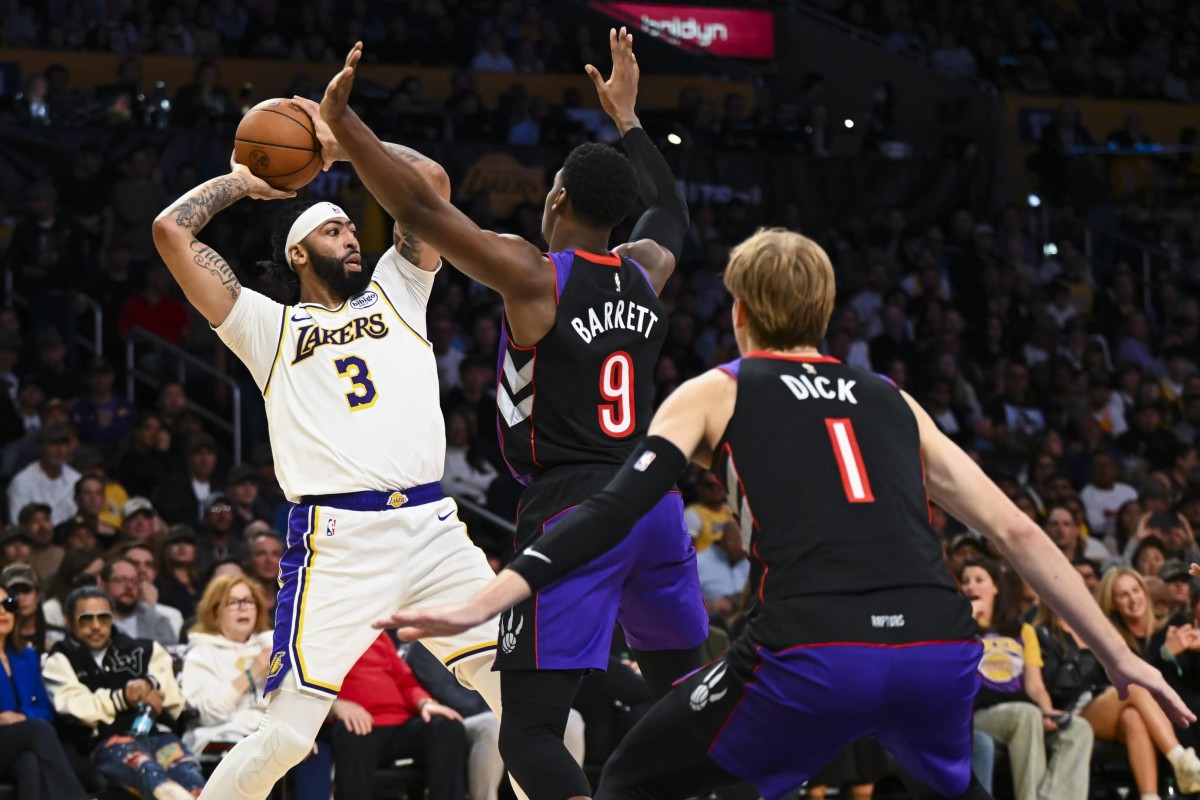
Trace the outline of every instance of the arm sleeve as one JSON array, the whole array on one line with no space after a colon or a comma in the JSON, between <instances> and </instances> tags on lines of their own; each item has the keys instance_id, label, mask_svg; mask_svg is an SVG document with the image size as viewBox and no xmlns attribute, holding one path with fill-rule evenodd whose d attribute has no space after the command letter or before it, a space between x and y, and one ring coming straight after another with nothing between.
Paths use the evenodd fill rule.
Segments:
<instances>
[{"instance_id":1,"label":"arm sleeve","mask_svg":"<svg viewBox=\"0 0 1200 800\"><path fill-rule=\"evenodd\" d=\"M527 581L535 592L617 546L628 534L635 523L653 508L664 495L672 489L687 465L687 457L669 440L651 435L634 451L621 469L605 488L555 525L543 536L515 558L509 567Z\"/></svg>"},{"instance_id":2,"label":"arm sleeve","mask_svg":"<svg viewBox=\"0 0 1200 800\"><path fill-rule=\"evenodd\" d=\"M113 722L117 715L128 709L123 689L99 689L92 691L80 681L66 656L60 652L50 656L43 669L43 677L57 713L71 717L86 725L96 726Z\"/></svg>"},{"instance_id":3,"label":"arm sleeve","mask_svg":"<svg viewBox=\"0 0 1200 800\"><path fill-rule=\"evenodd\" d=\"M214 329L218 336L245 365L253 377L260 390L264 389L282 342L288 311L286 307L251 289L243 288L231 311L222 324Z\"/></svg>"},{"instance_id":4,"label":"arm sleeve","mask_svg":"<svg viewBox=\"0 0 1200 800\"><path fill-rule=\"evenodd\" d=\"M211 658L210 648L201 646L188 649L182 672L182 691L188 705L199 712L201 726L213 726L230 719L237 709L242 696L232 685L236 675L223 675L218 672L216 661Z\"/></svg>"},{"instance_id":5,"label":"arm sleeve","mask_svg":"<svg viewBox=\"0 0 1200 800\"><path fill-rule=\"evenodd\" d=\"M665 158L642 128L636 127L629 130L623 138L623 145L638 174L639 180L639 195L646 209L635 225L630 240L651 239L670 251L678 263L690 221L687 203Z\"/></svg>"}]
</instances>

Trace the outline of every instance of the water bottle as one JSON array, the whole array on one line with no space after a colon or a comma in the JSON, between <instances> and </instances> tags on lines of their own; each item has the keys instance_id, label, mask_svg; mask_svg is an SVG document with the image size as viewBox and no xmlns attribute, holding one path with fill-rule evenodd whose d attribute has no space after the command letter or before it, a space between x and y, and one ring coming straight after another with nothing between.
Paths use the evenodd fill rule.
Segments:
<instances>
[{"instance_id":1,"label":"water bottle","mask_svg":"<svg viewBox=\"0 0 1200 800\"><path fill-rule=\"evenodd\" d=\"M138 714L131 726L130 735L134 737L143 737L151 733L154 728L156 716L154 710L143 702L139 701L137 706Z\"/></svg>"}]
</instances>

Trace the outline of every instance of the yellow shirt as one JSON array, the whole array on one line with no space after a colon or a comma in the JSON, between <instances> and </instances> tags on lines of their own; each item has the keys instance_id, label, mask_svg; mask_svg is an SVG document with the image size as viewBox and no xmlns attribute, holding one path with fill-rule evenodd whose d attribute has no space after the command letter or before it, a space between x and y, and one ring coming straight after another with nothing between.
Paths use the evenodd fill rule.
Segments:
<instances>
[{"instance_id":1,"label":"yellow shirt","mask_svg":"<svg viewBox=\"0 0 1200 800\"><path fill-rule=\"evenodd\" d=\"M123 522L123 507L129 499L129 495L123 486L115 481L110 480L105 483L105 502L104 507L98 516L100 522L119 531Z\"/></svg>"},{"instance_id":2,"label":"yellow shirt","mask_svg":"<svg viewBox=\"0 0 1200 800\"><path fill-rule=\"evenodd\" d=\"M685 507L685 523L689 534L693 539L696 552L705 551L714 540L721 538L724 525L734 519L732 513L726 505L721 505L716 511L698 502Z\"/></svg>"}]
</instances>

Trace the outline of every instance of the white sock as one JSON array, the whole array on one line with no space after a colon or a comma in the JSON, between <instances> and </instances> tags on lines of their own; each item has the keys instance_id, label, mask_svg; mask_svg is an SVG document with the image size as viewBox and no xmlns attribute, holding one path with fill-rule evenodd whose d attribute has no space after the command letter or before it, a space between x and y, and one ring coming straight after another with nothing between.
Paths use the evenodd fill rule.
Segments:
<instances>
[{"instance_id":1,"label":"white sock","mask_svg":"<svg viewBox=\"0 0 1200 800\"><path fill-rule=\"evenodd\" d=\"M1140 800L1161 800L1160 794L1154 793L1144 793L1140 795Z\"/></svg>"},{"instance_id":2,"label":"white sock","mask_svg":"<svg viewBox=\"0 0 1200 800\"><path fill-rule=\"evenodd\" d=\"M1178 744L1166 753L1166 757L1173 766L1185 755L1185 749L1182 745Z\"/></svg>"}]
</instances>

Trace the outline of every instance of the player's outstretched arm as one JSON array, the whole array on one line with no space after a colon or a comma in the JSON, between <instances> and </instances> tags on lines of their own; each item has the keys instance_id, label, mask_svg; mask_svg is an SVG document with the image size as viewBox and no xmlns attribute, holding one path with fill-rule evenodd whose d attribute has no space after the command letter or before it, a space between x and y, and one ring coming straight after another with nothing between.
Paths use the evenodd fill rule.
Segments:
<instances>
[{"instance_id":1,"label":"player's outstretched arm","mask_svg":"<svg viewBox=\"0 0 1200 800\"><path fill-rule=\"evenodd\" d=\"M712 448L729 418L736 385L715 370L682 384L663 404L649 427L648 435L606 487L575 510L514 559L490 584L464 603L441 607L404 611L376 623L376 627L399 628L400 638L407 640L457 633L478 625L617 546L637 522L672 489L687 465L690 456L707 466Z\"/></svg>"},{"instance_id":2,"label":"player's outstretched arm","mask_svg":"<svg viewBox=\"0 0 1200 800\"><path fill-rule=\"evenodd\" d=\"M624 26L618 31L610 28L609 36L613 70L606 82L596 67L590 64L584 68L594 84L603 108L614 122L622 136L622 143L638 174L640 197L646 208L635 226L629 243L616 247L615 251L640 263L646 270L657 292L661 290L677 264L689 224L689 215L686 201L666 160L642 127L635 110L640 70L633 49L633 36Z\"/></svg>"},{"instance_id":3,"label":"player's outstretched arm","mask_svg":"<svg viewBox=\"0 0 1200 800\"><path fill-rule=\"evenodd\" d=\"M546 268L546 260L537 247L523 240L484 231L433 189L417 168L405 158L396 158L347 104L362 48L359 42L349 53L344 69L330 82L320 108L320 114L352 163L362 183L401 226L445 256L467 275L499 291L506 301L542 300L553 289L554 272Z\"/></svg>"},{"instance_id":4,"label":"player's outstretched arm","mask_svg":"<svg viewBox=\"0 0 1200 800\"><path fill-rule=\"evenodd\" d=\"M1161 673L1130 650L1087 589L1078 573L1040 528L1015 506L967 454L940 432L931 418L908 394L904 396L918 421L926 472L926 484L930 498L956 518L992 540L1043 601L1061 615L1086 642L1101 662L1121 696L1125 697L1131 684L1139 684L1151 692L1175 724L1186 725L1197 719L1165 681Z\"/></svg>"},{"instance_id":5,"label":"player's outstretched arm","mask_svg":"<svg viewBox=\"0 0 1200 800\"><path fill-rule=\"evenodd\" d=\"M213 326L219 326L226 319L240 293L241 285L228 262L213 249L197 240L196 235L217 213L242 198L273 199L293 197L295 193L274 189L243 166L232 162L230 173L207 181L193 189L158 215L153 224L153 238L158 252L183 290L187 298Z\"/></svg>"}]
</instances>

